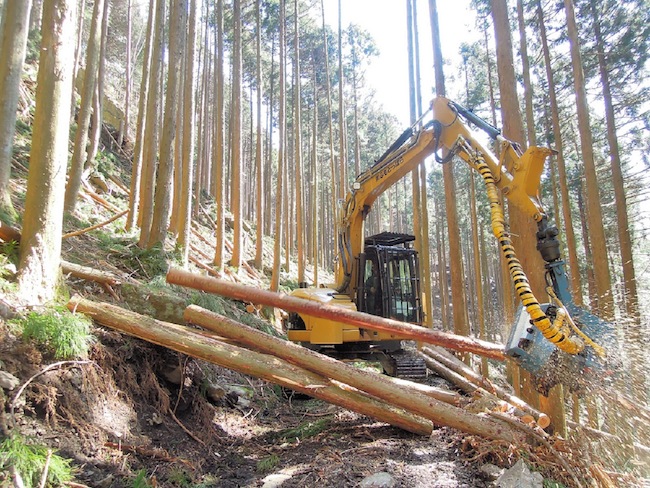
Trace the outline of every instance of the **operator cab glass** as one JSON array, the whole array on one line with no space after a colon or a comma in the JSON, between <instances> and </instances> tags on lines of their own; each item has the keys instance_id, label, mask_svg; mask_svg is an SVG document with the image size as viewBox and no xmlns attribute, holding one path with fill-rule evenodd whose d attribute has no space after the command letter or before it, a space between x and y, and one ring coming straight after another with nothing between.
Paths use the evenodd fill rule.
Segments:
<instances>
[{"instance_id":1,"label":"operator cab glass","mask_svg":"<svg viewBox=\"0 0 650 488\"><path fill-rule=\"evenodd\" d=\"M420 289L418 275L418 265L417 252L407 245L414 240L413 236L403 234L383 233L366 239L365 252L360 261L362 268L361 278L357 289L357 304L358 310L371 314L406 322L420 324L422 320L421 315Z\"/></svg>"}]
</instances>

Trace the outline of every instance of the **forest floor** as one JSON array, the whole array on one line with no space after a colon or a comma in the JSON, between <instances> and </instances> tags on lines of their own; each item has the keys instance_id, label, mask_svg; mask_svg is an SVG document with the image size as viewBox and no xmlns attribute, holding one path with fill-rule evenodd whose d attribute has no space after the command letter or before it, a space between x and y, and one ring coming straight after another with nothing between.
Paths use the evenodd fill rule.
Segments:
<instances>
[{"instance_id":1,"label":"forest floor","mask_svg":"<svg viewBox=\"0 0 650 488\"><path fill-rule=\"evenodd\" d=\"M436 428L430 437L417 436L335 406L313 399L296 397L267 382L188 357L102 327L93 328L94 341L87 362L70 362L46 371L57 360L17 335L10 319L23 316L27 312L11 291L11 268L4 272L0 319L0 369L14 375L26 387L18 398L16 389L0 397L0 426L49 447L73 461L76 482L93 487L174 486L256 487L358 486L368 476L383 472L391 476L384 486L423 487L481 487L490 485L480 468L490 460L508 467L518 458L515 452L505 452L483 459L472 445L479 441L448 428ZM188 303L197 303L273 333L274 326L260 317L259 312L248 313L242 304L164 284L164 270L175 257L174 250L149 252L136 247L137 236L123 231L123 218L109 225L63 240L63 259L114 274L123 284L112 288L66 275L64 296L81 295L92 300L113 303L166 321L182 323L181 313ZM107 178L86 189L74 217L65 219L64 232L75 231L103 221L127 206L127 195L116 174L115 182ZM18 155L13 182L16 208L21 211L27 161ZM199 217L196 224L201 252L210 255L211 223ZM88 197L105 186L102 197L108 205ZM10 483L0 472L0 487ZM241 279L253 282L250 272ZM101 165L117 161L113 156ZM431 375L429 382L443 381Z\"/></svg>"}]
</instances>

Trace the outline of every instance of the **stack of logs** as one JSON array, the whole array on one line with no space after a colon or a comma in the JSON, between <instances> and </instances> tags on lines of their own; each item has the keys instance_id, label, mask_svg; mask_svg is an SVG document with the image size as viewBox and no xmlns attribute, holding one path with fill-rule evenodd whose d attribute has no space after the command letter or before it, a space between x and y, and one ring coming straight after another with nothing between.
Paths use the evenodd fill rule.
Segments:
<instances>
[{"instance_id":1,"label":"stack of logs","mask_svg":"<svg viewBox=\"0 0 650 488\"><path fill-rule=\"evenodd\" d=\"M167 275L167 282L186 286L262 305L274 306L330 318L334 315L339 321L375 329L390 330L405 338L418 340L430 345L420 349L430 368L443 375L471 395L473 400L454 392L403 380L398 380L371 371L363 370L267 334L226 317L193 305L186 308L184 315L186 321L201 329L159 321L110 304L94 302L74 296L68 304L69 309L89 315L98 323L196 358L202 359L245 374L254 376L371 417L420 435L430 435L434 425L451 427L467 433L520 445L527 443L527 430L517 426L547 427L549 418L478 375L439 345L456 350L478 352L494 358L503 359L502 349L497 345L422 328L370 315L350 311L182 271L173 269ZM491 414L491 409L512 414L510 422ZM475 405L480 403L483 411L476 413L465 408L470 402Z\"/></svg>"}]
</instances>

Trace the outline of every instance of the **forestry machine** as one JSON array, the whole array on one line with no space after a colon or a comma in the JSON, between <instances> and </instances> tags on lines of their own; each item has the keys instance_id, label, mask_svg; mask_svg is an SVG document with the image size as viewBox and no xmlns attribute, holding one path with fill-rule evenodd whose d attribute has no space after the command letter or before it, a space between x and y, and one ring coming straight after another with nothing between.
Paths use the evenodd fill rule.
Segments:
<instances>
[{"instance_id":1,"label":"forestry machine","mask_svg":"<svg viewBox=\"0 0 650 488\"><path fill-rule=\"evenodd\" d=\"M491 210L492 229L499 243L521 305L506 345L506 353L534 376L538 389L544 393L555 384L562 383L577 391L585 385L582 379L591 369L598 369L606 352L596 343L611 340L612 327L588 312L577 307L571 299L564 263L561 259L557 228L550 224L539 199L538 189L545 159L553 152L549 148L531 147L522 154L517 144L502 137L500 131L467 109L443 97L432 100L431 108L419 121L400 136L373 166L358 176L341 209L337 232L336 286L329 288L300 288L291 292L294 296L415 324L423 323L423 313L417 251L411 247L414 236L386 232L369 237L364 236L364 222L375 200L385 191L431 156L443 164L458 156L483 177ZM388 374L417 377L425 373L423 362L405 353L398 336L387 332L372 331L306 315L291 313L285 323L289 339L310 348L341 358L379 358ZM537 248L545 262L549 303L540 304L531 290L508 233L499 193L509 200L509 204L529 215L537 224ZM496 143L498 156L482 144L470 128L470 124L485 132ZM422 122L429 113L433 116L428 122Z\"/></svg>"}]
</instances>

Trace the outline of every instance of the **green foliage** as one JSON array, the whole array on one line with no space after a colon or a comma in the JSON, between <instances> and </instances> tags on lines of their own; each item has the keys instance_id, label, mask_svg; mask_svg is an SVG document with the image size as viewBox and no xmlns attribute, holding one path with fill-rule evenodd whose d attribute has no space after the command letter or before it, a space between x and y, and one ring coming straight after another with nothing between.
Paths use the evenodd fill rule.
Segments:
<instances>
[{"instance_id":1,"label":"green foliage","mask_svg":"<svg viewBox=\"0 0 650 488\"><path fill-rule=\"evenodd\" d=\"M191 478L186 471L180 468L172 468L167 476L167 480L171 485L186 488L193 486Z\"/></svg>"},{"instance_id":2,"label":"green foliage","mask_svg":"<svg viewBox=\"0 0 650 488\"><path fill-rule=\"evenodd\" d=\"M543 487L546 488L565 488L567 487L563 484L549 479L544 479L543 482Z\"/></svg>"},{"instance_id":3,"label":"green foliage","mask_svg":"<svg viewBox=\"0 0 650 488\"><path fill-rule=\"evenodd\" d=\"M223 298L216 296L212 294L200 292L193 292L190 297L190 304L196 305L203 308L219 314L225 314L225 303Z\"/></svg>"},{"instance_id":4,"label":"green foliage","mask_svg":"<svg viewBox=\"0 0 650 488\"><path fill-rule=\"evenodd\" d=\"M147 479L147 472L143 469L137 472L136 476L133 480L131 486L133 488L149 488L153 486Z\"/></svg>"},{"instance_id":5,"label":"green foliage","mask_svg":"<svg viewBox=\"0 0 650 488\"><path fill-rule=\"evenodd\" d=\"M301 440L313 437L324 431L330 425L330 419L325 418L312 422L305 422L294 428L282 430L278 434L279 438L283 440L294 440L296 439Z\"/></svg>"},{"instance_id":6,"label":"green foliage","mask_svg":"<svg viewBox=\"0 0 650 488\"><path fill-rule=\"evenodd\" d=\"M14 273L9 268L10 263L17 267L19 260L19 244L15 241L6 242L0 243L0 278L5 278Z\"/></svg>"},{"instance_id":7,"label":"green foliage","mask_svg":"<svg viewBox=\"0 0 650 488\"><path fill-rule=\"evenodd\" d=\"M32 312L22 321L22 336L24 340L32 340L52 353L56 359L69 359L81 357L86 357L93 338L90 332L91 321L83 315L73 314L63 307L58 307L42 313Z\"/></svg>"},{"instance_id":8,"label":"green foliage","mask_svg":"<svg viewBox=\"0 0 650 488\"><path fill-rule=\"evenodd\" d=\"M119 158L112 152L103 150L98 152L96 159L97 166L97 170L101 173L107 176L112 175L120 174L121 172Z\"/></svg>"},{"instance_id":9,"label":"green foliage","mask_svg":"<svg viewBox=\"0 0 650 488\"><path fill-rule=\"evenodd\" d=\"M39 59L41 40L41 29L35 29L29 33L27 42L26 51L25 62L30 64L38 61Z\"/></svg>"},{"instance_id":10,"label":"green foliage","mask_svg":"<svg viewBox=\"0 0 650 488\"><path fill-rule=\"evenodd\" d=\"M12 226L16 224L19 218L18 213L12 208L6 208L0 205L0 221L9 225Z\"/></svg>"},{"instance_id":11,"label":"green foliage","mask_svg":"<svg viewBox=\"0 0 650 488\"><path fill-rule=\"evenodd\" d=\"M162 249L161 245L156 245L149 249L141 249L132 238L116 238L114 234L100 231L96 231L92 233L100 240L100 248L105 251L110 255L115 255L131 271L143 275L150 280L158 276L165 275L168 269L168 261L179 263L181 258L180 253L176 252L167 252Z\"/></svg>"},{"instance_id":12,"label":"green foliage","mask_svg":"<svg viewBox=\"0 0 650 488\"><path fill-rule=\"evenodd\" d=\"M21 476L26 487L38 486L47 460L49 448L45 446L28 444L25 439L19 436L5 438L0 445L0 471L5 472L11 467ZM48 485L59 486L64 484L73 479L73 470L70 461L52 453L50 457L47 474Z\"/></svg>"},{"instance_id":13,"label":"green foliage","mask_svg":"<svg viewBox=\"0 0 650 488\"><path fill-rule=\"evenodd\" d=\"M280 460L278 456L273 454L257 462L256 471L261 474L267 473L271 471L278 465Z\"/></svg>"}]
</instances>

